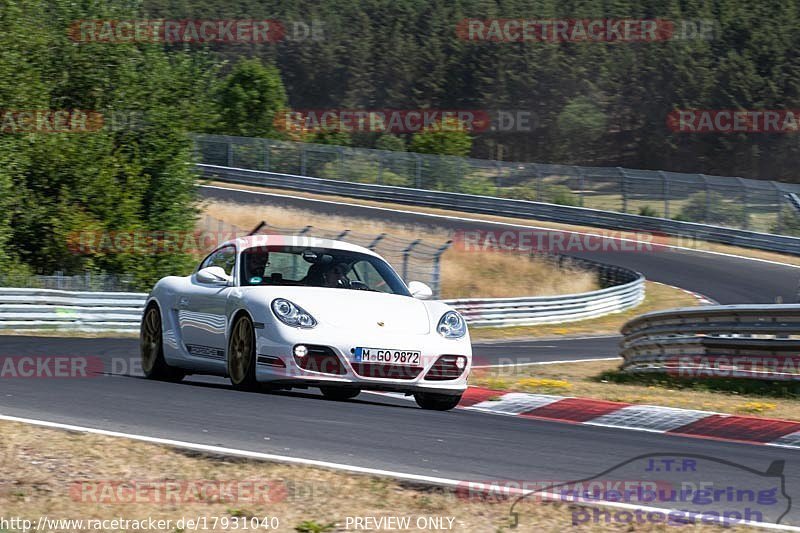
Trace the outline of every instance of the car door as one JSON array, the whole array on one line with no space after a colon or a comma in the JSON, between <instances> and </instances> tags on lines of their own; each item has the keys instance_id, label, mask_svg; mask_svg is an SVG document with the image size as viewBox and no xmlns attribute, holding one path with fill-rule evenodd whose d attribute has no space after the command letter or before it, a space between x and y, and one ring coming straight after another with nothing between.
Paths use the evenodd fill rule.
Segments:
<instances>
[{"instance_id":1,"label":"car door","mask_svg":"<svg viewBox=\"0 0 800 533\"><path fill-rule=\"evenodd\" d=\"M199 282L195 273L191 278L191 289L178 298L178 318L183 341L189 355L207 361L217 361L224 366L226 349L227 300L233 288L233 282L226 286ZM198 271L211 266L221 267L233 280L236 260L236 248L231 244L215 250L202 262Z\"/></svg>"}]
</instances>

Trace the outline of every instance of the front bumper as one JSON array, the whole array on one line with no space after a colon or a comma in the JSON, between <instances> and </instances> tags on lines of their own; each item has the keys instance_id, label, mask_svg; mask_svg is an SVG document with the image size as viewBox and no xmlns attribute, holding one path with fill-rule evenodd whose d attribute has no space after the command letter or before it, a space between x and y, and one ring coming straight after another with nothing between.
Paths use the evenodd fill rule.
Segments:
<instances>
[{"instance_id":1,"label":"front bumper","mask_svg":"<svg viewBox=\"0 0 800 533\"><path fill-rule=\"evenodd\" d=\"M319 386L334 386L357 387L361 389L409 393L428 392L443 394L461 394L466 388L472 360L471 344L468 335L461 339L444 339L437 334L417 335L390 333L371 334L336 331L324 327L306 330L275 325L269 330L257 330L257 354L256 377L259 382L292 387ZM419 368L396 365L386 365L382 368L367 368L355 361L354 351L357 346L421 352L421 364ZM340 367L323 367L326 373L302 368L297 362L292 351L297 344L327 347L340 363ZM466 366L456 379L436 379L438 367L433 368L442 356L462 356L466 358Z\"/></svg>"}]
</instances>

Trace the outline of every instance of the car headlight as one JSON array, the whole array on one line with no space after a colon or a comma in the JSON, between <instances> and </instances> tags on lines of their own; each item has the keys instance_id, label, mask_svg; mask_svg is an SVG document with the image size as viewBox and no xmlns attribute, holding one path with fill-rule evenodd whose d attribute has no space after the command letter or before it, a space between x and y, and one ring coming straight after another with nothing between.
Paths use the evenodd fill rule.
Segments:
<instances>
[{"instance_id":1,"label":"car headlight","mask_svg":"<svg viewBox=\"0 0 800 533\"><path fill-rule=\"evenodd\" d=\"M300 307L288 300L279 298L272 301L271 307L273 312L278 319L285 324L293 327L306 328L312 328L316 326L317 322L310 314Z\"/></svg>"},{"instance_id":2,"label":"car headlight","mask_svg":"<svg viewBox=\"0 0 800 533\"><path fill-rule=\"evenodd\" d=\"M463 337L466 333L467 330L465 321L460 314L454 311L447 311L441 318L438 324L437 329L438 333L444 337L454 339Z\"/></svg>"}]
</instances>

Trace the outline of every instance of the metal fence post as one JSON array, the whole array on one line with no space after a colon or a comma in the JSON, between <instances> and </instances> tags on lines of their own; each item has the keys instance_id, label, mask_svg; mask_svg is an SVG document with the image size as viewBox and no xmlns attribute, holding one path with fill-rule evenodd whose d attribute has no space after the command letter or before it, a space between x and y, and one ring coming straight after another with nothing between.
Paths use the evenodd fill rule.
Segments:
<instances>
[{"instance_id":1,"label":"metal fence post","mask_svg":"<svg viewBox=\"0 0 800 533\"><path fill-rule=\"evenodd\" d=\"M575 169L578 175L579 200L580 206L584 208L585 184L585 178L583 170L579 167L576 166Z\"/></svg>"},{"instance_id":2,"label":"metal fence post","mask_svg":"<svg viewBox=\"0 0 800 533\"><path fill-rule=\"evenodd\" d=\"M441 286L441 272L440 263L441 257L446 250L451 246L453 242L452 240L448 240L444 245L437 250L434 256L433 272L431 281L433 294L434 298L440 298Z\"/></svg>"},{"instance_id":3,"label":"metal fence post","mask_svg":"<svg viewBox=\"0 0 800 533\"><path fill-rule=\"evenodd\" d=\"M270 170L270 147L268 141L263 142L263 168L266 172Z\"/></svg>"},{"instance_id":4,"label":"metal fence post","mask_svg":"<svg viewBox=\"0 0 800 533\"><path fill-rule=\"evenodd\" d=\"M622 212L627 213L628 200L627 189L627 184L626 180L627 178L625 170L621 167L617 167L617 169L620 173L621 178L620 181L620 185L622 204Z\"/></svg>"},{"instance_id":5,"label":"metal fence post","mask_svg":"<svg viewBox=\"0 0 800 533\"><path fill-rule=\"evenodd\" d=\"M703 180L706 198L705 205L705 209L703 221L706 222L708 221L710 212L711 204L711 194L710 185L704 174L699 174L699 177Z\"/></svg>"},{"instance_id":6,"label":"metal fence post","mask_svg":"<svg viewBox=\"0 0 800 533\"><path fill-rule=\"evenodd\" d=\"M422 181L422 171L421 158L418 154L414 154L415 158L415 168L416 186L419 190L423 188Z\"/></svg>"},{"instance_id":7,"label":"metal fence post","mask_svg":"<svg viewBox=\"0 0 800 533\"><path fill-rule=\"evenodd\" d=\"M659 175L661 176L662 180L662 190L664 209L664 218L670 218L670 213L669 196L670 192L669 187L669 180L663 171L659 171Z\"/></svg>"},{"instance_id":8,"label":"metal fence post","mask_svg":"<svg viewBox=\"0 0 800 533\"><path fill-rule=\"evenodd\" d=\"M408 269L408 261L411 251L412 253L413 248L417 246L421 241L421 239L417 239L411 243L408 247L403 250L403 257L402 276L404 281L407 281Z\"/></svg>"},{"instance_id":9,"label":"metal fence post","mask_svg":"<svg viewBox=\"0 0 800 533\"><path fill-rule=\"evenodd\" d=\"M367 247L370 250L374 250L380 242L382 240L387 236L387 233L381 233L372 241L370 243Z\"/></svg>"},{"instance_id":10,"label":"metal fence post","mask_svg":"<svg viewBox=\"0 0 800 533\"><path fill-rule=\"evenodd\" d=\"M536 187L536 200L540 202L544 201L543 196L543 186L544 174L540 170L539 166L534 163L533 165L535 173Z\"/></svg>"},{"instance_id":11,"label":"metal fence post","mask_svg":"<svg viewBox=\"0 0 800 533\"><path fill-rule=\"evenodd\" d=\"M378 156L378 166L377 170L376 183L378 184L382 184L383 161L384 161L385 154L382 151Z\"/></svg>"},{"instance_id":12,"label":"metal fence post","mask_svg":"<svg viewBox=\"0 0 800 533\"><path fill-rule=\"evenodd\" d=\"M778 184L771 181L771 182L776 189L776 228L775 232L779 234L783 231L783 224L784 226L782 208L783 197L783 193Z\"/></svg>"},{"instance_id":13,"label":"metal fence post","mask_svg":"<svg viewBox=\"0 0 800 533\"><path fill-rule=\"evenodd\" d=\"M338 175L339 173L339 179L345 179L345 175L344 168L345 168L344 161L344 149L340 146L337 151L338 152L339 170Z\"/></svg>"},{"instance_id":14,"label":"metal fence post","mask_svg":"<svg viewBox=\"0 0 800 533\"><path fill-rule=\"evenodd\" d=\"M227 165L228 167L232 167L234 166L233 161L234 160L233 153L233 143L232 139L228 138L227 141Z\"/></svg>"},{"instance_id":15,"label":"metal fence post","mask_svg":"<svg viewBox=\"0 0 800 533\"><path fill-rule=\"evenodd\" d=\"M742 229L749 229L749 221L750 215L748 203L748 188L743 178L737 178L741 188L741 201L744 211L744 216L742 222Z\"/></svg>"}]
</instances>

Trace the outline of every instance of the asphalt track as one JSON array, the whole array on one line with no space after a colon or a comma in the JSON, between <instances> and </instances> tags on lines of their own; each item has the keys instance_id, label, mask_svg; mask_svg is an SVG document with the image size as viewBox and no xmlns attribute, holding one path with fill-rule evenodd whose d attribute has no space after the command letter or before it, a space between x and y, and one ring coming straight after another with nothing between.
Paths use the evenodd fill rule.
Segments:
<instances>
[{"instance_id":1,"label":"asphalt track","mask_svg":"<svg viewBox=\"0 0 800 533\"><path fill-rule=\"evenodd\" d=\"M461 480L571 480L588 478L643 453L658 452L679 455L701 454L763 472L774 460L785 460L785 492L800 502L800 451L779 448L535 420L460 410L443 413L420 410L410 401L365 393L349 403L323 400L315 390L265 394L234 392L223 378L191 377L180 384L153 382L139 377L137 341L130 339L95 339L0 336L0 356L47 355L75 355L100 358L104 370L89 377L70 379L3 379L0 394L1 414L275 454ZM696 252L663 251L651 253L587 253L585 257L638 269L651 279L702 293L722 303L774 302L776 295L793 302L800 271L790 267ZM616 356L617 337L477 344L475 354L480 363L499 364ZM375 217L375 209L343 206L204 188L204 193L221 199L293 206L340 214ZM451 229L487 228L487 223L439 219L384 211L380 216L398 221L437 225ZM742 471L721 464L702 473L702 480L717 487L742 486ZM791 510L783 522L800 525L800 503ZM525 525L524 507L520 517Z\"/></svg>"},{"instance_id":2,"label":"asphalt track","mask_svg":"<svg viewBox=\"0 0 800 533\"><path fill-rule=\"evenodd\" d=\"M232 390L225 379L210 377L191 377L179 384L153 382L140 377L135 339L92 339L0 336L0 356L51 355L97 357L103 360L103 370L85 377L57 379L3 379L1 414L178 440L438 477L485 482L515 480L552 482L589 478L645 452L660 452L680 456L698 453L764 471L774 459L786 460L786 492L800 496L800 451L596 427L530 420L459 410L444 413L421 411L413 402L366 393L349 402L324 401L315 390L280 393L245 393ZM703 480L721 486L742 486L742 472L736 468L721 466L703 472ZM800 513L796 509L789 514L790 521L800 523Z\"/></svg>"}]
</instances>

